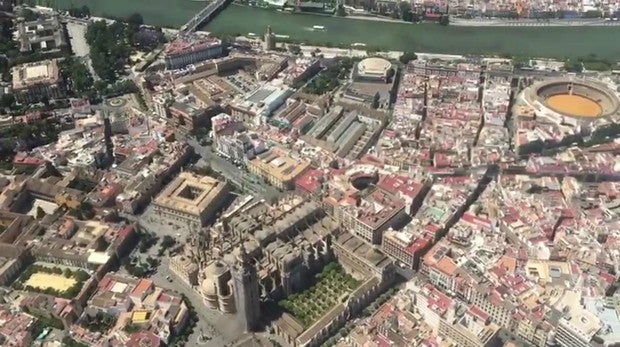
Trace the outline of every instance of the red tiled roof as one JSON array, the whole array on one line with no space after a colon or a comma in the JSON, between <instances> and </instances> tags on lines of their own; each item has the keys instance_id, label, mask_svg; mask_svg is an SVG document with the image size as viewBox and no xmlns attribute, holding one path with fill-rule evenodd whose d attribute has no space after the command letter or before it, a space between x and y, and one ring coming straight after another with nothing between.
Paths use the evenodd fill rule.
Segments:
<instances>
[{"instance_id":1,"label":"red tiled roof","mask_svg":"<svg viewBox=\"0 0 620 347\"><path fill-rule=\"evenodd\" d=\"M113 281L110 277L106 276L99 282L99 288L103 290L107 290L113 285Z\"/></svg>"},{"instance_id":2,"label":"red tiled roof","mask_svg":"<svg viewBox=\"0 0 620 347\"><path fill-rule=\"evenodd\" d=\"M424 226L424 229L434 234L441 230L442 229L438 226L434 224L428 224Z\"/></svg>"},{"instance_id":3,"label":"red tiled roof","mask_svg":"<svg viewBox=\"0 0 620 347\"><path fill-rule=\"evenodd\" d=\"M19 153L14 156L13 163L15 164L24 165L37 166L41 165L44 161L41 159L34 157L28 155L24 153Z\"/></svg>"},{"instance_id":4,"label":"red tiled roof","mask_svg":"<svg viewBox=\"0 0 620 347\"><path fill-rule=\"evenodd\" d=\"M424 287L429 290L429 294L427 299L428 305L432 310L441 314L445 313L450 306L453 301L447 296L440 291L435 288L432 284L428 283Z\"/></svg>"},{"instance_id":5,"label":"red tiled roof","mask_svg":"<svg viewBox=\"0 0 620 347\"><path fill-rule=\"evenodd\" d=\"M489 315L476 305L472 305L469 310L468 312L472 315L477 317L483 321L487 321L489 319Z\"/></svg>"},{"instance_id":6,"label":"red tiled roof","mask_svg":"<svg viewBox=\"0 0 620 347\"><path fill-rule=\"evenodd\" d=\"M388 191L393 192L399 192L404 195L409 197L414 198L422 191L423 185L419 183L415 182L411 178L395 175L390 175L386 176L383 176L379 182L378 186Z\"/></svg>"},{"instance_id":7,"label":"red tiled roof","mask_svg":"<svg viewBox=\"0 0 620 347\"><path fill-rule=\"evenodd\" d=\"M117 237L123 239L129 235L133 230L133 226L129 225L127 225L119 230L118 235Z\"/></svg>"},{"instance_id":8,"label":"red tiled roof","mask_svg":"<svg viewBox=\"0 0 620 347\"><path fill-rule=\"evenodd\" d=\"M425 238L418 238L408 246L405 249L406 252L410 254L415 255L417 251L418 252L422 251L428 247L431 243L433 239L430 235L427 235L423 237Z\"/></svg>"},{"instance_id":9,"label":"red tiled roof","mask_svg":"<svg viewBox=\"0 0 620 347\"><path fill-rule=\"evenodd\" d=\"M468 212L467 212L462 216L462 220L468 223L476 225L483 227L490 227L491 223L490 219L480 217L472 214Z\"/></svg>"},{"instance_id":10,"label":"red tiled roof","mask_svg":"<svg viewBox=\"0 0 620 347\"><path fill-rule=\"evenodd\" d=\"M151 332L147 331L140 331L131 335L129 339L126 344L126 346L131 347L157 347L161 345L161 341L159 337L155 334Z\"/></svg>"},{"instance_id":11,"label":"red tiled roof","mask_svg":"<svg viewBox=\"0 0 620 347\"><path fill-rule=\"evenodd\" d=\"M151 287L153 283L151 280L145 279L140 279L139 281L132 291L130 295L135 297L139 297L143 294Z\"/></svg>"},{"instance_id":12,"label":"red tiled roof","mask_svg":"<svg viewBox=\"0 0 620 347\"><path fill-rule=\"evenodd\" d=\"M309 193L313 193L319 189L321 185L320 179L324 173L320 170L316 169L312 169L307 171L300 177L296 181L296 185Z\"/></svg>"}]
</instances>

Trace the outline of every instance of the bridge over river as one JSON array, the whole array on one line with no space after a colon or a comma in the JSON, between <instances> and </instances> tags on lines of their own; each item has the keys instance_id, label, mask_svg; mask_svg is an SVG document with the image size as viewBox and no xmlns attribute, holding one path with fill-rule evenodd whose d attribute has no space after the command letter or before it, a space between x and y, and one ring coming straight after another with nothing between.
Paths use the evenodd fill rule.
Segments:
<instances>
[{"instance_id":1,"label":"bridge over river","mask_svg":"<svg viewBox=\"0 0 620 347\"><path fill-rule=\"evenodd\" d=\"M180 29L178 35L182 36L186 34L191 33L197 30L201 26L205 25L217 12L223 9L231 0L208 0L206 6L186 23Z\"/></svg>"}]
</instances>

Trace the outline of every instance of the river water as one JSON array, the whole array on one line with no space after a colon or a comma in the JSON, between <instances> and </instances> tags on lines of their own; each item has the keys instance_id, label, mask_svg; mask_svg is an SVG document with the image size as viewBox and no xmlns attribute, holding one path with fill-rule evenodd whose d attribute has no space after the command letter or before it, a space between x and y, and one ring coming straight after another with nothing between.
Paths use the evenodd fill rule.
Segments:
<instances>
[{"instance_id":1,"label":"river water","mask_svg":"<svg viewBox=\"0 0 620 347\"><path fill-rule=\"evenodd\" d=\"M620 60L620 26L594 27L470 27L452 26L444 27L434 23L416 24L372 21L305 14L295 14L235 5L230 5L203 29L220 35L263 33L267 25L271 25L276 34L288 36L293 40L316 44L347 45L364 42L370 48L386 50L413 51L458 54L505 54L544 57L575 57L591 54ZM94 15L123 17L135 12L141 13L147 23L160 26L175 27L181 25L203 7L203 2L186 0L55 0L59 8L86 4ZM312 31L314 25L325 27L326 31Z\"/></svg>"}]
</instances>

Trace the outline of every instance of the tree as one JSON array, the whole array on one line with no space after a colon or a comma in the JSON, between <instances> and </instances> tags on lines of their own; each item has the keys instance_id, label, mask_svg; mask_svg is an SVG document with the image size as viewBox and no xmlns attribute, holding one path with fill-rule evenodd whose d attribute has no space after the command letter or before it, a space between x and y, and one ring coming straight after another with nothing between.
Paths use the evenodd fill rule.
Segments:
<instances>
[{"instance_id":1,"label":"tree","mask_svg":"<svg viewBox=\"0 0 620 347\"><path fill-rule=\"evenodd\" d=\"M52 163L48 161L45 161L44 168L45 169L44 174L46 178L51 176L58 177L62 177L62 175Z\"/></svg>"},{"instance_id":2,"label":"tree","mask_svg":"<svg viewBox=\"0 0 620 347\"><path fill-rule=\"evenodd\" d=\"M38 14L35 13L35 12L28 8L23 8L20 13L20 16L24 18L26 22L27 21L33 21L37 19L38 19Z\"/></svg>"},{"instance_id":3,"label":"tree","mask_svg":"<svg viewBox=\"0 0 620 347\"><path fill-rule=\"evenodd\" d=\"M98 80L94 82L94 87L98 93L99 92L101 94L105 94L107 91L108 86L107 82L106 82L102 80Z\"/></svg>"},{"instance_id":4,"label":"tree","mask_svg":"<svg viewBox=\"0 0 620 347\"><path fill-rule=\"evenodd\" d=\"M90 17L90 10L88 6L84 5L81 8L81 13L83 17Z\"/></svg>"},{"instance_id":5,"label":"tree","mask_svg":"<svg viewBox=\"0 0 620 347\"><path fill-rule=\"evenodd\" d=\"M379 106L380 99L380 95L377 91L374 96L372 102L372 107L373 109L377 109Z\"/></svg>"},{"instance_id":6,"label":"tree","mask_svg":"<svg viewBox=\"0 0 620 347\"><path fill-rule=\"evenodd\" d=\"M445 14L447 15L442 15L439 21L439 24L443 26L448 26L449 24L449 15Z\"/></svg>"},{"instance_id":7,"label":"tree","mask_svg":"<svg viewBox=\"0 0 620 347\"><path fill-rule=\"evenodd\" d=\"M109 83L114 83L117 79L119 74L123 72L130 53L127 41L128 31L130 30L126 24L118 21L109 25L104 21L98 21L93 23L89 24L85 36L86 40L90 47L90 54L93 68L99 77Z\"/></svg>"},{"instance_id":8,"label":"tree","mask_svg":"<svg viewBox=\"0 0 620 347\"><path fill-rule=\"evenodd\" d=\"M61 72L71 83L71 90L77 95L81 97L92 94L93 90L94 81L88 68L81 61L71 58L67 58L60 64Z\"/></svg>"},{"instance_id":9,"label":"tree","mask_svg":"<svg viewBox=\"0 0 620 347\"><path fill-rule=\"evenodd\" d=\"M42 219L46 214L42 207L41 206L37 206L36 213L36 219Z\"/></svg>"},{"instance_id":10,"label":"tree","mask_svg":"<svg viewBox=\"0 0 620 347\"><path fill-rule=\"evenodd\" d=\"M413 52L403 52L403 54L399 57L399 61L403 64L408 64L409 62L417 59L417 55Z\"/></svg>"},{"instance_id":11,"label":"tree","mask_svg":"<svg viewBox=\"0 0 620 347\"><path fill-rule=\"evenodd\" d=\"M90 10L88 6L84 5L83 6L79 8L75 7L71 7L68 11L70 16L80 18L86 18L90 17Z\"/></svg>"},{"instance_id":12,"label":"tree","mask_svg":"<svg viewBox=\"0 0 620 347\"><path fill-rule=\"evenodd\" d=\"M13 94L8 93L6 94L2 94L2 96L0 98L0 107L4 107L9 108L13 107L15 103L15 98Z\"/></svg>"},{"instance_id":13,"label":"tree","mask_svg":"<svg viewBox=\"0 0 620 347\"><path fill-rule=\"evenodd\" d=\"M134 324L128 324L122 329L126 332L130 334L133 333L137 332L142 329L139 327L141 326Z\"/></svg>"},{"instance_id":14,"label":"tree","mask_svg":"<svg viewBox=\"0 0 620 347\"><path fill-rule=\"evenodd\" d=\"M413 17L411 10L411 5L408 1L403 1L399 3L399 9L401 18L403 21L410 22L412 21Z\"/></svg>"},{"instance_id":15,"label":"tree","mask_svg":"<svg viewBox=\"0 0 620 347\"><path fill-rule=\"evenodd\" d=\"M295 44L291 44L287 46L290 53L297 55L301 53L301 49L299 45Z\"/></svg>"},{"instance_id":16,"label":"tree","mask_svg":"<svg viewBox=\"0 0 620 347\"><path fill-rule=\"evenodd\" d=\"M583 63L579 60L567 59L564 64L564 68L569 72L576 72L578 73L583 71Z\"/></svg>"},{"instance_id":17,"label":"tree","mask_svg":"<svg viewBox=\"0 0 620 347\"><path fill-rule=\"evenodd\" d=\"M144 24L144 21L142 15L138 13L133 13L127 18L127 22L129 25L138 26L138 27Z\"/></svg>"},{"instance_id":18,"label":"tree","mask_svg":"<svg viewBox=\"0 0 620 347\"><path fill-rule=\"evenodd\" d=\"M162 239L160 247L163 249L167 249L175 245L176 243L176 241L171 236L167 235L165 235Z\"/></svg>"},{"instance_id":19,"label":"tree","mask_svg":"<svg viewBox=\"0 0 620 347\"><path fill-rule=\"evenodd\" d=\"M343 5L342 4L338 6L336 10L336 16L342 17L346 16L346 11Z\"/></svg>"},{"instance_id":20,"label":"tree","mask_svg":"<svg viewBox=\"0 0 620 347\"><path fill-rule=\"evenodd\" d=\"M157 268L158 264L159 266L159 261L156 259L149 256L150 257L147 257L146 261L150 267L152 269Z\"/></svg>"},{"instance_id":21,"label":"tree","mask_svg":"<svg viewBox=\"0 0 620 347\"><path fill-rule=\"evenodd\" d=\"M88 347L88 345L75 341L75 340L68 336L65 336L62 341L62 345L66 347Z\"/></svg>"}]
</instances>

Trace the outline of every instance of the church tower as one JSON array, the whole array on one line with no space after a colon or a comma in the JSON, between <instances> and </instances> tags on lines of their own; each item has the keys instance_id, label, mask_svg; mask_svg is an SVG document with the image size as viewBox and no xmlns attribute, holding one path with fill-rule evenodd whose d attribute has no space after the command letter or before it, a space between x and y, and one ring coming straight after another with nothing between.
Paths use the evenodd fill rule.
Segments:
<instances>
[{"instance_id":1,"label":"church tower","mask_svg":"<svg viewBox=\"0 0 620 347\"><path fill-rule=\"evenodd\" d=\"M107 162L111 165L114 161L114 146L112 140L112 130L108 112L104 109L103 123L104 121L104 134L106 157Z\"/></svg>"},{"instance_id":2,"label":"church tower","mask_svg":"<svg viewBox=\"0 0 620 347\"><path fill-rule=\"evenodd\" d=\"M266 32L264 36L264 50L266 51L270 51L275 50L276 46L276 38L271 28L271 26L267 26L267 28Z\"/></svg>"},{"instance_id":3,"label":"church tower","mask_svg":"<svg viewBox=\"0 0 620 347\"><path fill-rule=\"evenodd\" d=\"M113 164L115 160L114 155L114 147L112 139L112 128L111 123L108 112L105 105L106 101L104 97L104 104L101 115L102 117L104 129L104 143L105 147L103 151L100 151L95 154L95 163L96 167L100 169L104 169L109 167Z\"/></svg>"},{"instance_id":4,"label":"church tower","mask_svg":"<svg viewBox=\"0 0 620 347\"><path fill-rule=\"evenodd\" d=\"M242 328L247 332L256 330L260 319L260 303L259 301L260 295L257 274L254 266L250 261L250 257L245 248L242 241L241 243L238 256L232 269L232 273L234 282L235 297L238 319L240 320Z\"/></svg>"}]
</instances>

